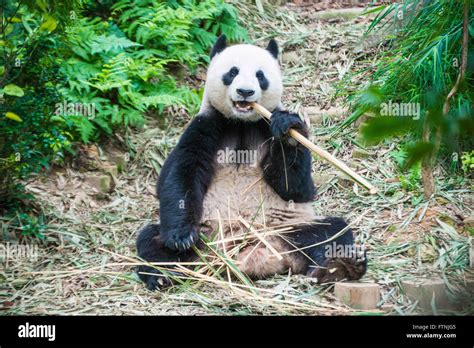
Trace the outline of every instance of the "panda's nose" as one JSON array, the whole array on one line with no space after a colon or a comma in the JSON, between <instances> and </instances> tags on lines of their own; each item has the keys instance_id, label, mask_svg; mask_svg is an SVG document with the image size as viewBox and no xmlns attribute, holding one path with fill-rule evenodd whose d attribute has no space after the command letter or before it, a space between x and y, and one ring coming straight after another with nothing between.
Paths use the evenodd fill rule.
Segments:
<instances>
[{"instance_id":1,"label":"panda's nose","mask_svg":"<svg viewBox=\"0 0 474 348\"><path fill-rule=\"evenodd\" d=\"M246 98L252 96L255 92L254 90L246 89L239 89L241 88L237 89L237 93L243 97Z\"/></svg>"}]
</instances>

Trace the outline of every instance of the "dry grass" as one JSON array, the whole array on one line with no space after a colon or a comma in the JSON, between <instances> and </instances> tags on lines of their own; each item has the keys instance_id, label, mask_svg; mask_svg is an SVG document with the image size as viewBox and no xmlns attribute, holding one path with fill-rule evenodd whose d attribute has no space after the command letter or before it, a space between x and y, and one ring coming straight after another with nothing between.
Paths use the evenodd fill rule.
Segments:
<instances>
[{"instance_id":1,"label":"dry grass","mask_svg":"<svg viewBox=\"0 0 474 348\"><path fill-rule=\"evenodd\" d=\"M104 199L84 183L82 174L69 169L50 174L29 185L29 189L36 194L50 222L43 241L29 240L40 244L38 259L0 263L0 314L125 314L129 315L258 314L282 315L291 314L365 314L341 304L333 296L333 285L317 286L312 279L289 274L252 282L236 270L231 258L232 250L226 250L227 255L217 252L213 241L208 241L211 256L188 268L178 265L185 275L177 286L167 291L154 293L147 291L134 272L134 266L140 262L135 255L136 232L140 226L157 218L157 203L154 195L156 176L166 156L176 143L187 119L178 109L167 129L159 129L151 120L146 128L129 136L125 141L135 152L125 172L116 178L114 191ZM336 136L331 132L342 120L329 112L313 125L313 141L355 169L381 190L379 195L371 196L342 177L326 163L316 160L312 165L320 192L313 206L318 215L344 216L351 221L359 242L366 244L369 254L369 270L363 281L374 281L382 285L382 298L379 309L370 314L414 314L415 306L400 291L401 278L441 276L453 291L458 291L468 273L468 236L460 219L472 215L473 192L448 179L449 174L437 168L438 192L430 201L422 201L419 189L407 190L398 179L400 175L390 153L396 145L390 143L369 150L368 157L356 158L352 154L356 146L356 129L351 127ZM304 112L303 106L327 110L342 105L342 100L335 97L334 87L349 70L370 64L370 53L377 45L360 39L367 22L359 19L335 19L315 20L312 13L300 12L294 8L265 8L263 14L250 4L240 9L257 44L262 44L275 35L285 51L283 63L286 90L284 102L290 109ZM9 222L2 218L6 238L12 238L17 231L9 228ZM473 302L464 304L462 313L474 313ZM291 59L291 50L297 54L298 59Z\"/></svg>"}]
</instances>

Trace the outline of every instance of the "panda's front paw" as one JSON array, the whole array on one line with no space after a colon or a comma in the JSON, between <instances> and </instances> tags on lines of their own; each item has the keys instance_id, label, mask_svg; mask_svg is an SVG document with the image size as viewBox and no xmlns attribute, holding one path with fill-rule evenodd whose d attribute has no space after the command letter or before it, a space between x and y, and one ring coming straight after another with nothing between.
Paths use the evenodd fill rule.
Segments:
<instances>
[{"instance_id":1,"label":"panda's front paw","mask_svg":"<svg viewBox=\"0 0 474 348\"><path fill-rule=\"evenodd\" d=\"M367 259L365 255L363 258L334 258L328 259L323 267L312 268L307 272L307 276L316 278L318 283L323 284L321 283L335 282L345 280L358 280L367 272Z\"/></svg>"},{"instance_id":2,"label":"panda's front paw","mask_svg":"<svg viewBox=\"0 0 474 348\"><path fill-rule=\"evenodd\" d=\"M289 138L288 133L290 129L294 129L306 137L308 132L306 125L297 114L293 114L288 112L282 111L273 111L271 118L271 124L270 126L272 134L276 139L282 140L286 140ZM291 144L296 144L295 142Z\"/></svg>"},{"instance_id":3,"label":"panda's front paw","mask_svg":"<svg viewBox=\"0 0 474 348\"><path fill-rule=\"evenodd\" d=\"M198 228L189 225L185 226L162 231L162 239L166 247L173 250L181 251L185 251L189 249L198 241L199 237L199 233Z\"/></svg>"}]
</instances>

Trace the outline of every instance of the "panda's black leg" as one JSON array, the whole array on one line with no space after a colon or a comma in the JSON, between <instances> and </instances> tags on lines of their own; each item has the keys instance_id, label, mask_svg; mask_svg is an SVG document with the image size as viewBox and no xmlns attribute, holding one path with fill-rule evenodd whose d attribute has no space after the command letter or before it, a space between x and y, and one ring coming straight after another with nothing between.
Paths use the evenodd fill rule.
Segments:
<instances>
[{"instance_id":1,"label":"panda's black leg","mask_svg":"<svg viewBox=\"0 0 474 348\"><path fill-rule=\"evenodd\" d=\"M189 261L195 258L195 253L191 250L185 252L181 251L172 250L166 247L160 236L160 224L148 224L139 230L136 244L137 248L138 256L148 262L178 262ZM160 271L153 267L145 265L140 265L137 270L140 279L146 284L148 289L153 290L160 289L164 289L173 285L171 279L167 277ZM170 269L170 273L177 273L171 271Z\"/></svg>"},{"instance_id":2,"label":"panda's black leg","mask_svg":"<svg viewBox=\"0 0 474 348\"><path fill-rule=\"evenodd\" d=\"M354 245L354 238L351 229L347 228L346 222L342 218L329 217L321 220L317 220L314 224L303 226L298 233L295 234L294 239L295 244L313 260L308 262L307 275L318 279L318 283L323 283L344 280L356 280L361 278L365 273L367 269L367 260L365 252L361 248ZM346 231L334 239L330 239L343 230ZM324 242L324 243L314 246L312 245Z\"/></svg>"}]
</instances>

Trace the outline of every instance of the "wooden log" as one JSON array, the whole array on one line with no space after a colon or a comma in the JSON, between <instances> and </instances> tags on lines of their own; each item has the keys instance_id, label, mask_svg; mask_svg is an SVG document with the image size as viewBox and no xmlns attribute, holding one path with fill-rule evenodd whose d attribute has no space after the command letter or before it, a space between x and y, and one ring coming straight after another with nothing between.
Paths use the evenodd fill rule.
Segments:
<instances>
[{"instance_id":1,"label":"wooden log","mask_svg":"<svg viewBox=\"0 0 474 348\"><path fill-rule=\"evenodd\" d=\"M435 310L458 310L459 308L456 299L448 295L448 290L445 283L442 279L424 279L422 280L403 280L401 283L403 291L410 300L414 301L418 301L418 308L423 311L432 312Z\"/></svg>"},{"instance_id":2,"label":"wooden log","mask_svg":"<svg viewBox=\"0 0 474 348\"><path fill-rule=\"evenodd\" d=\"M352 308L357 309L363 309L365 310L376 309L377 305L380 300L380 285L373 283L366 283L344 282L337 282L335 286L334 292L336 297L341 301Z\"/></svg>"}]
</instances>

